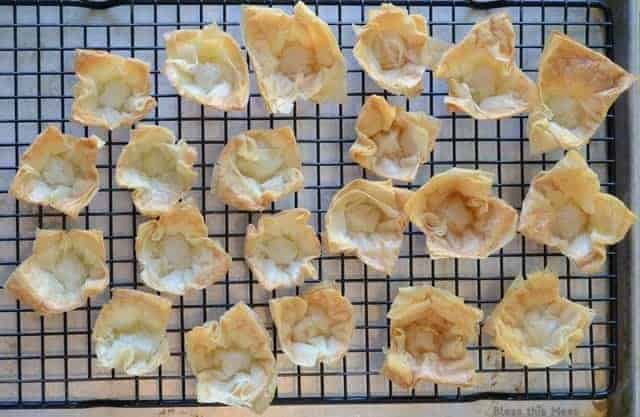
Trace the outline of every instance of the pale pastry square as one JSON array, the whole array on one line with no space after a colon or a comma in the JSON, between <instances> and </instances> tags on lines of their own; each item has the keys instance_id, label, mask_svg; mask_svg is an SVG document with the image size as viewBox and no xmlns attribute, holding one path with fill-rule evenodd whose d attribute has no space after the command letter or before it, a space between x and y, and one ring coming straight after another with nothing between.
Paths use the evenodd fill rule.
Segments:
<instances>
[{"instance_id":1,"label":"pale pastry square","mask_svg":"<svg viewBox=\"0 0 640 417\"><path fill-rule=\"evenodd\" d=\"M333 102L340 103L346 99L346 64L335 37L327 23L318 17L302 2L298 2L293 9L293 14L288 14L280 9L257 6L243 6L241 26L245 45L249 54L259 87L268 112L286 114L291 113L295 101L299 99L310 100L317 103Z\"/></svg>"},{"instance_id":2,"label":"pale pastry square","mask_svg":"<svg viewBox=\"0 0 640 417\"><path fill-rule=\"evenodd\" d=\"M245 57L237 43L232 36L226 33L215 24L211 24L201 29L182 29L165 34L166 54L164 73L181 96L186 97L203 105L212 107L222 111L239 111L246 107L249 97L249 77L248 68Z\"/></svg>"},{"instance_id":3,"label":"pale pastry square","mask_svg":"<svg viewBox=\"0 0 640 417\"><path fill-rule=\"evenodd\" d=\"M313 227L308 224L311 214L307 209L297 208L283 211L273 215L262 215L258 221L257 227L252 224L247 226L244 248L245 261L258 281L265 289L270 290L283 287L292 287L302 284L305 278L315 277L317 273L311 261L321 255L321 245Z\"/></svg>"},{"instance_id":4,"label":"pale pastry square","mask_svg":"<svg viewBox=\"0 0 640 417\"><path fill-rule=\"evenodd\" d=\"M220 321L210 321L201 326L197 326L187 333L185 341L187 358L197 382L197 401L201 403L218 403L248 408L259 414L265 411L272 401L277 384L277 373L275 357L272 352L272 340L255 312L244 303L239 302L221 316Z\"/></svg>"},{"instance_id":5,"label":"pale pastry square","mask_svg":"<svg viewBox=\"0 0 640 417\"><path fill-rule=\"evenodd\" d=\"M150 72L148 64L136 58L128 58L102 51L88 50L76 49L75 70L78 82L73 89L72 120L87 126L104 128L112 130L121 126L130 126L140 120L156 106L156 101L151 95Z\"/></svg>"},{"instance_id":6,"label":"pale pastry square","mask_svg":"<svg viewBox=\"0 0 640 417\"><path fill-rule=\"evenodd\" d=\"M535 95L535 85L515 63L515 33L509 16L504 13L499 13L475 24L471 30L462 40L444 53L436 68L435 77L447 80L449 90L445 102L451 112L465 112L475 119L501 119L528 111Z\"/></svg>"},{"instance_id":7,"label":"pale pastry square","mask_svg":"<svg viewBox=\"0 0 640 417\"><path fill-rule=\"evenodd\" d=\"M288 126L275 129L260 129L250 130L233 137L224 147L214 168L211 188L212 192L226 204L238 209L252 211L261 211L267 209L270 204L293 192L300 190L304 184L300 152L292 129Z\"/></svg>"},{"instance_id":8,"label":"pale pastry square","mask_svg":"<svg viewBox=\"0 0 640 417\"><path fill-rule=\"evenodd\" d=\"M406 204L405 209L411 220L426 236L427 251L432 259L451 258L483 259L503 247L515 237L518 217L517 211L506 202L492 195L491 190L493 175L485 171L456 168L452 168L433 177L415 192Z\"/></svg>"},{"instance_id":9,"label":"pale pastry square","mask_svg":"<svg viewBox=\"0 0 640 417\"><path fill-rule=\"evenodd\" d=\"M441 125L439 120L427 115L423 112L408 112L399 107L391 105L381 96L373 95L368 97L358 116L355 127L357 138L350 150L351 158L361 166L370 170L381 177L410 182L414 180L419 167L427 160L434 147Z\"/></svg>"},{"instance_id":10,"label":"pale pastry square","mask_svg":"<svg viewBox=\"0 0 640 417\"><path fill-rule=\"evenodd\" d=\"M484 327L488 334L493 336L495 345L502 350L507 358L522 365L532 367L545 367L552 366L569 358L569 356L584 339L595 314L593 310L562 297L559 288L560 282L557 275L548 270L531 273L526 281L520 276L512 283L504 297L491 314Z\"/></svg>"},{"instance_id":11,"label":"pale pastry square","mask_svg":"<svg viewBox=\"0 0 640 417\"><path fill-rule=\"evenodd\" d=\"M398 258L402 243L404 231L410 220L403 209L412 192L405 189L393 187L391 181L372 181L361 179L356 179L347 184L334 195L325 217L325 232L323 239L327 248L330 253L354 254L365 264L388 275L392 273Z\"/></svg>"},{"instance_id":12,"label":"pale pastry square","mask_svg":"<svg viewBox=\"0 0 640 417\"><path fill-rule=\"evenodd\" d=\"M224 278L231 265L232 260L218 242L208 237L208 229L203 217L197 208L185 202L172 208L157 219L151 220L139 225L136 240L136 254L141 267L140 278L149 287L159 292L180 295L205 288Z\"/></svg>"},{"instance_id":13,"label":"pale pastry square","mask_svg":"<svg viewBox=\"0 0 640 417\"><path fill-rule=\"evenodd\" d=\"M103 146L103 142L97 137L81 138L62 133L56 126L49 126L38 136L21 157L18 171L10 187L9 193L18 200L53 208L71 217L77 217L80 211L88 205L98 191L99 187L99 175L96 164L99 149Z\"/></svg>"},{"instance_id":14,"label":"pale pastry square","mask_svg":"<svg viewBox=\"0 0 640 417\"><path fill-rule=\"evenodd\" d=\"M41 315L51 315L71 311L85 304L88 298L96 296L108 286L109 275L106 263L106 253L102 233L98 230L51 230L37 229L33 252L9 277L4 285L7 291Z\"/></svg>"},{"instance_id":15,"label":"pale pastry square","mask_svg":"<svg viewBox=\"0 0 640 417\"><path fill-rule=\"evenodd\" d=\"M353 51L355 58L368 75L381 87L394 94L410 97L416 96L423 92L423 74L428 69L433 69L439 61L443 53L451 46L447 43L436 39L429 36L425 17L418 14L409 14L405 7L397 7L389 3L386 3L369 11L367 23L362 27L354 27L357 38Z\"/></svg>"},{"instance_id":16,"label":"pale pastry square","mask_svg":"<svg viewBox=\"0 0 640 417\"><path fill-rule=\"evenodd\" d=\"M333 284L325 282L311 287L300 296L289 296L272 299L269 304L271 315L277 330L280 345L287 356L294 364L307 367L314 367L320 362L330 364L337 363L347 352L354 329L354 313L352 304Z\"/></svg>"},{"instance_id":17,"label":"pale pastry square","mask_svg":"<svg viewBox=\"0 0 640 417\"><path fill-rule=\"evenodd\" d=\"M600 271L607 259L607 246L620 242L637 219L636 215L626 207L622 201L611 195L600 191L600 183L597 175L577 151L570 151L548 171L542 171L535 176L523 203L518 231L527 238L558 250L574 262L583 272L594 273Z\"/></svg>"},{"instance_id":18,"label":"pale pastry square","mask_svg":"<svg viewBox=\"0 0 640 417\"><path fill-rule=\"evenodd\" d=\"M118 185L128 188L133 189L132 198L136 207L144 216L157 216L167 212L186 196L198 176L197 171L193 168L197 155L196 149L183 140L176 141L176 137L168 128L152 125L139 125L136 129L132 130L129 143L123 148L116 165L115 179Z\"/></svg>"},{"instance_id":19,"label":"pale pastry square","mask_svg":"<svg viewBox=\"0 0 640 417\"><path fill-rule=\"evenodd\" d=\"M114 289L109 303L103 305L94 326L92 337L95 344L95 350L98 362L102 367L113 368L128 375L137 376L149 373L155 370L169 359L169 348L166 330L171 313L171 302L163 297L141 291L128 289Z\"/></svg>"},{"instance_id":20,"label":"pale pastry square","mask_svg":"<svg viewBox=\"0 0 640 417\"><path fill-rule=\"evenodd\" d=\"M620 95L632 86L637 77L629 73L605 56L585 46L566 35L554 32L547 41L540 60L536 99L528 120L528 130L531 152L535 154L546 152L561 148L566 149L573 149L587 144L605 118L608 110Z\"/></svg>"},{"instance_id":21,"label":"pale pastry square","mask_svg":"<svg viewBox=\"0 0 640 417\"><path fill-rule=\"evenodd\" d=\"M387 315L391 322L390 347L386 350L382 373L393 382L404 389L414 389L418 383L429 382L459 386L470 386L474 384L475 374L475 364L466 346L476 341L479 333L478 325L484 315L481 310L465 304L463 299L447 291L429 286L400 288Z\"/></svg>"}]
</instances>

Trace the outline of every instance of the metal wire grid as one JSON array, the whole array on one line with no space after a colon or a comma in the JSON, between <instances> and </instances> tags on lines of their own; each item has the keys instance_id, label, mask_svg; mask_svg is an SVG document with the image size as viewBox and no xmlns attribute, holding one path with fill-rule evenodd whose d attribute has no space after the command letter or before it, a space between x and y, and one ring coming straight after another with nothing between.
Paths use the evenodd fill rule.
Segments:
<instances>
[{"instance_id":1,"label":"metal wire grid","mask_svg":"<svg viewBox=\"0 0 640 417\"><path fill-rule=\"evenodd\" d=\"M69 133L86 135L95 132L69 121L74 48L103 49L140 58L151 63L155 97L160 105L144 121L168 126L198 149L200 176L192 194L206 218L211 237L219 239L233 258L233 266L225 280L196 294L174 299L174 310L169 329L171 360L154 374L136 378L97 367L91 343L91 328L100 307L109 298L108 291L72 313L42 319L0 289L0 408L33 407L195 405L194 381L184 355L184 333L195 325L218 317L235 302L243 299L255 308L273 332L266 310L269 298L299 292L283 290L268 292L259 287L243 263L242 246L246 224L257 220L258 215L227 208L208 193L212 166L226 141L243 129L292 125L304 156L305 190L273 206L271 212L294 206L307 207L313 214L312 223L319 232L331 195L350 179L368 176L347 155L354 137L353 124L366 95L384 93L365 76L352 57L353 35L351 25L365 22L367 9L379 3L366 0L319 1L310 5L331 25L348 61L349 102L343 105L296 104L292 116L267 116L253 79L250 102L245 112L221 114L180 99L158 71L164 60L162 34L180 27L198 27L215 20L240 42L238 2L228 0L204 5L196 1L170 2L148 0L136 2L103 2L104 12L90 11L90 2L0 2L0 171L0 283L29 255L36 228L101 228L106 239L112 287L139 287L134 246L137 224L146 219L136 213L127 191L116 186L113 179L116 157L129 138L126 128L112 133L94 131L108 142L100 154L101 190L76 221L53 211L20 204L6 194L21 155L37 133L48 124L56 124ZM323 254L317 265L320 277L336 280L357 309L357 327L349 353L338 365L304 369L288 364L275 339L273 347L281 367L275 404L312 403L434 401L463 401L483 398L522 399L603 398L614 388L616 368L616 251L610 247L607 272L587 276L576 272L563 256L518 237L497 254L484 261L433 261L425 254L423 234L409 227L395 274L388 278L369 269L352 257ZM565 295L598 311L588 336L573 356L573 362L542 369L525 368L504 359L483 333L471 348L477 363L479 387L463 389L427 384L410 393L393 386L379 374L384 348L388 343L388 323L384 316L399 287L426 283L449 289L489 313L516 275L548 265L561 274ZM524 115L501 121L478 122L460 114L449 114L441 103L447 86L426 72L425 93L411 101L391 96L388 100L440 117L444 126L433 155L410 188L416 188L434 174L456 165L495 172L495 192L519 209L532 176L562 157L558 152L540 158L529 156ZM517 59L524 71L535 78L538 58L550 30L561 30L593 48L610 55L613 47L610 15L605 5L593 2L509 1L491 4L511 13L518 38ZM452 41L459 40L476 20L488 13L471 8L465 1L395 2L425 16L433 36ZM615 194L615 153L612 112L585 152L592 167L600 174L604 190ZM293 1L270 2L290 10Z\"/></svg>"}]
</instances>

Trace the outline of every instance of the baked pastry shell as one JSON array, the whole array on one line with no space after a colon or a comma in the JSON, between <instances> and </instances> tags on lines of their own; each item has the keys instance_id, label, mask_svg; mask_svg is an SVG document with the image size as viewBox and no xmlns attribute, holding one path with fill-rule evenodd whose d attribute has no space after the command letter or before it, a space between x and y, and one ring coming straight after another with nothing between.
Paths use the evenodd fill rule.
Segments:
<instances>
[{"instance_id":1,"label":"baked pastry shell","mask_svg":"<svg viewBox=\"0 0 640 417\"><path fill-rule=\"evenodd\" d=\"M460 386L470 386L474 384L475 374L475 365L465 345L476 341L478 333L478 323L482 320L483 314L481 310L465 304L463 299L441 289L429 286L400 288L387 315L391 322L390 347L385 353L385 359L382 370L383 375L404 389L414 389L417 384L425 381ZM415 357L417 351L425 348L422 359Z\"/></svg>"},{"instance_id":2,"label":"baked pastry shell","mask_svg":"<svg viewBox=\"0 0 640 417\"><path fill-rule=\"evenodd\" d=\"M606 116L608 110L619 96L633 85L637 77L629 73L605 56L585 46L562 33L554 32L547 41L540 60L537 91L531 112L528 119L528 133L530 149L533 155L558 149L575 149L588 143Z\"/></svg>"},{"instance_id":3,"label":"baked pastry shell","mask_svg":"<svg viewBox=\"0 0 640 417\"><path fill-rule=\"evenodd\" d=\"M287 356L294 364L309 367L315 366L320 362L331 364L341 359L347 352L354 329L353 307L350 301L333 285L325 282L311 287L300 296L281 297L270 300L269 306L272 318L277 329L280 345ZM320 328L318 332L313 331L314 326Z\"/></svg>"},{"instance_id":4,"label":"baked pastry shell","mask_svg":"<svg viewBox=\"0 0 640 417\"><path fill-rule=\"evenodd\" d=\"M83 305L88 298L96 296L105 289L109 281L109 274L106 264L106 253L101 230L80 230L74 229L67 231L38 229L33 247L33 253L17 267L4 284L4 288L18 299L32 308L40 315L47 316L71 311ZM56 280L55 285L62 277L49 277L54 273L47 271L47 264L58 261L59 251L66 251L70 249L81 255L84 263L91 263L93 276L88 277L77 290L78 296L72 299L54 300L50 280Z\"/></svg>"},{"instance_id":5,"label":"baked pastry shell","mask_svg":"<svg viewBox=\"0 0 640 417\"><path fill-rule=\"evenodd\" d=\"M601 270L607 260L607 246L620 242L637 219L636 215L628 209L622 201L613 196L600 191L600 183L596 174L578 152L571 150L551 170L542 171L535 176L523 202L518 231L526 237L534 241L557 249L573 261L582 272L593 273Z\"/></svg>"},{"instance_id":6,"label":"baked pastry shell","mask_svg":"<svg viewBox=\"0 0 640 417\"><path fill-rule=\"evenodd\" d=\"M311 214L307 209L297 208L283 211L274 215L264 215L259 219L257 227L251 224L247 226L244 249L245 260L255 277L265 289L272 290L277 288L301 285L305 278L315 277L317 273L311 261L321 255L321 245L313 227L308 224ZM287 258L291 256L279 252L286 248L281 245L277 247L270 246L270 241L283 238L287 240L286 244L295 244L297 252L294 261L281 265L272 257ZM264 253L272 255L265 258ZM286 264L286 271L281 270ZM296 264L292 271L292 264Z\"/></svg>"},{"instance_id":7,"label":"baked pastry shell","mask_svg":"<svg viewBox=\"0 0 640 417\"><path fill-rule=\"evenodd\" d=\"M423 90L423 75L426 69L431 69L435 67L444 52L451 46L447 43L430 37L427 31L426 19L420 14L409 14L405 8L398 7L386 2L378 7L369 11L367 24L362 27L354 27L357 38L353 51L354 56L360 65L371 78L381 87L394 94L412 97L419 95Z\"/></svg>"},{"instance_id":8,"label":"baked pastry shell","mask_svg":"<svg viewBox=\"0 0 640 417\"><path fill-rule=\"evenodd\" d=\"M108 303L103 305L94 326L92 337L95 344L95 349L99 364L104 367L116 369L129 375L136 376L152 372L169 359L169 350L166 329L171 315L171 302L163 297L141 291L121 288L112 290L112 298ZM145 351L141 347L150 348Z\"/></svg>"},{"instance_id":9,"label":"baked pastry shell","mask_svg":"<svg viewBox=\"0 0 640 417\"><path fill-rule=\"evenodd\" d=\"M408 216L404 213L403 208L412 192L404 189L393 187L391 181L372 181L361 179L356 179L347 184L334 195L325 217L325 232L323 238L326 247L330 253L336 253L355 254L364 264L390 275L393 270L398 258L403 238L403 233L408 223ZM349 230L349 224L364 230Z\"/></svg>"},{"instance_id":10,"label":"baked pastry shell","mask_svg":"<svg viewBox=\"0 0 640 417\"><path fill-rule=\"evenodd\" d=\"M487 333L493 336L495 345L502 350L507 358L522 365L532 367L545 367L552 366L569 358L570 353L574 352L577 346L584 338L595 315L593 310L560 296L558 276L547 270L530 274L526 281L520 276L512 283L504 297L491 314L484 327ZM540 333L537 337L529 333ZM549 335L549 328L554 330Z\"/></svg>"},{"instance_id":11,"label":"baked pastry shell","mask_svg":"<svg viewBox=\"0 0 640 417\"><path fill-rule=\"evenodd\" d=\"M316 103L334 102L341 103L346 100L346 63L333 33L327 24L317 16L302 2L297 2L291 16L280 9L257 6L243 6L241 25L244 42L254 68L259 89L269 113L291 114L294 102L298 99L310 100Z\"/></svg>"},{"instance_id":12,"label":"baked pastry shell","mask_svg":"<svg viewBox=\"0 0 640 417\"><path fill-rule=\"evenodd\" d=\"M179 202L190 190L198 175L193 166L197 157L197 153L194 147L190 146L183 140L176 141L176 137L168 128L152 125L138 125L136 129L132 130L129 143L123 148L117 162L115 178L118 185L126 188L133 189L132 199L137 209L144 215L154 217L167 212ZM168 168L165 163L169 164L174 170L173 175L166 177L160 184L154 183L159 175L166 173ZM162 161L152 161L152 167L145 167L146 162L142 158L162 156ZM145 171L150 169L155 172L149 173Z\"/></svg>"},{"instance_id":13,"label":"baked pastry shell","mask_svg":"<svg viewBox=\"0 0 640 417\"><path fill-rule=\"evenodd\" d=\"M225 252L218 242L208 237L208 229L198 209L188 204L179 204L158 218L144 223L139 226L136 238L136 252L142 268L140 275L142 281L151 288L157 291L177 295L181 295L205 288L224 278L232 263L231 257ZM168 275L160 275L158 270L164 266L163 262L170 258L183 256L183 249L189 249L191 267L185 272L181 272L181 278L177 282L171 271ZM156 250L162 252L159 257L153 254ZM167 250L173 250L173 254L168 254ZM178 242L168 241L177 238Z\"/></svg>"},{"instance_id":14,"label":"baked pastry shell","mask_svg":"<svg viewBox=\"0 0 640 417\"><path fill-rule=\"evenodd\" d=\"M56 126L49 126L39 134L21 157L18 171L9 189L9 194L21 201L53 208L71 217L77 217L80 211L88 205L98 191L99 185L99 175L96 165L98 151L103 146L103 142L97 137L92 135L88 138L80 138L62 133ZM83 186L73 196L58 198L51 196L46 197L34 195L38 190L38 183L43 182L44 170L48 161L51 156L60 156L71 164L82 173Z\"/></svg>"},{"instance_id":15,"label":"baked pastry shell","mask_svg":"<svg viewBox=\"0 0 640 417\"><path fill-rule=\"evenodd\" d=\"M361 166L382 177L410 182L414 180L419 167L427 160L434 147L441 125L440 121L422 112L408 112L390 104L381 96L373 95L368 97L359 114L356 123L356 129L357 138L350 150L351 158ZM394 151L386 151L389 147ZM395 134L395 139L390 138Z\"/></svg>"},{"instance_id":16,"label":"baked pastry shell","mask_svg":"<svg viewBox=\"0 0 640 417\"><path fill-rule=\"evenodd\" d=\"M515 237L518 218L518 212L503 200L491 195L492 175L486 171L457 168L453 168L433 177L412 195L405 206L405 210L411 220L426 236L427 251L432 259L453 258L483 259L503 247Z\"/></svg>"},{"instance_id":17,"label":"baked pastry shell","mask_svg":"<svg viewBox=\"0 0 640 417\"><path fill-rule=\"evenodd\" d=\"M213 170L211 191L226 204L238 209L252 211L261 211L266 209L274 202L293 192L300 190L304 185L300 152L292 129L288 126L275 129L256 129L247 131L232 138L224 147ZM276 170L267 174L264 182L259 178L254 178L246 169L259 170L264 165L273 163L274 158L281 158L281 164ZM238 163L239 158L246 160L249 167L245 167L245 173L240 169ZM268 158L261 160L261 152L265 150L272 153Z\"/></svg>"},{"instance_id":18,"label":"baked pastry shell","mask_svg":"<svg viewBox=\"0 0 640 417\"><path fill-rule=\"evenodd\" d=\"M525 112L529 109L535 95L535 84L515 64L515 34L509 16L503 12L477 23L463 39L444 53L437 66L434 76L447 80L449 88L448 94L445 98L445 103L451 112L465 112L475 119L501 119Z\"/></svg>"},{"instance_id":19,"label":"baked pastry shell","mask_svg":"<svg viewBox=\"0 0 640 417\"><path fill-rule=\"evenodd\" d=\"M164 72L170 82L182 97L186 97L203 105L212 107L222 111L240 111L246 107L249 97L249 76L248 67L244 56L239 46L233 37L222 30L215 24L211 24L202 29L183 29L168 33L165 38L167 58L165 62ZM212 55L212 62L220 66L224 66L223 70L230 72L233 78L229 93L221 96L198 93L189 84L198 84L189 80L194 74L186 69L189 64L200 64L199 49L203 49L202 54ZM196 50L197 63L193 61L186 50L192 49ZM209 63L208 57L203 63Z\"/></svg>"},{"instance_id":20,"label":"baked pastry shell","mask_svg":"<svg viewBox=\"0 0 640 417\"><path fill-rule=\"evenodd\" d=\"M271 339L255 312L240 301L222 315L219 321L210 321L201 326L194 327L185 337L187 358L197 381L197 401L203 403L219 402L224 404L249 408L254 412L259 414L265 411L272 401L277 384L276 362L271 349ZM251 373L249 378L244 378L232 385L234 391L225 388L225 381L220 379L224 372L234 372L224 367L235 367L235 355L244 356L248 351L251 361ZM215 357L220 354L225 355L225 359ZM213 367L216 361L220 362L218 367Z\"/></svg>"},{"instance_id":21,"label":"baked pastry shell","mask_svg":"<svg viewBox=\"0 0 640 417\"><path fill-rule=\"evenodd\" d=\"M103 51L76 49L75 72L79 80L73 89L72 120L87 126L104 128L112 130L121 126L130 126L140 120L156 106L156 101L151 95L150 71L148 63L135 58L127 58ZM135 111L124 113L118 122L111 121L92 110L99 94L99 86L114 79L122 80L130 90L133 96L139 99Z\"/></svg>"}]
</instances>

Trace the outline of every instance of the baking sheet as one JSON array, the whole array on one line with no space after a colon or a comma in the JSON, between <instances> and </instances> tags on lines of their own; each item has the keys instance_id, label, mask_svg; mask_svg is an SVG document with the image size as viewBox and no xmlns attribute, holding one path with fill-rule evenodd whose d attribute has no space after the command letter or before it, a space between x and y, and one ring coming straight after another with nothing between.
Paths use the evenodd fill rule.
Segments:
<instances>
[{"instance_id":1,"label":"baking sheet","mask_svg":"<svg viewBox=\"0 0 640 417\"><path fill-rule=\"evenodd\" d=\"M175 29L178 19L185 27L213 21L230 23L225 29L240 41L238 6L163 6L118 7L99 12L76 7L0 7L0 21L0 191L0 283L30 254L35 228L102 228L107 242L113 286L138 286L133 248L134 228L146 218L136 215L127 190L117 188L112 174L115 161L128 139L128 129L119 129L110 136L100 129L85 129L69 120L73 77L73 52L76 47L103 49L110 44L112 52L139 57L159 69L163 61L162 34ZM57 402L108 399L193 403L195 383L183 353L183 333L206 320L217 319L228 306L240 300L250 302L270 327L266 304L272 296L252 279L241 257L245 226L260 216L229 210L208 192L212 167L225 141L245 129L288 125L294 127L304 160L305 190L274 205L276 210L297 206L313 211L312 223L321 231L323 215L333 194L342 184L366 174L348 158L348 150L355 135L353 127L363 99L362 94L383 93L359 68L351 53L354 37L350 23L361 24L364 17L360 6L318 6L319 15L329 22L341 42L349 67L348 81L350 100L341 107L299 102L293 116L267 116L252 75L251 110L225 115L179 99L163 75L154 73L152 79L159 105L146 121L166 126L198 148L200 176L191 195L204 212L211 236L220 240L235 260L227 279L202 292L173 300L175 308L169 328L172 359L157 373L136 379L98 367L90 343L90 330L101 304L109 298L108 291L91 301L88 306L62 316L42 319L22 307L18 313L13 298L0 289L0 402ZM482 261L431 261L425 254L423 236L412 227L407 234L396 270L390 279L365 267L356 259L325 254L316 264L323 279L337 280L356 307L357 327L348 356L339 365L298 370L279 352L278 399L402 399L413 394L391 386L379 373L388 341L386 311L398 287L427 283L454 291L488 314L516 275L548 266L563 276L563 293L594 308L598 314L587 338L573 356L573 362L548 369L527 369L503 359L484 333L472 348L479 372L479 386L461 389L423 384L414 394L420 398L456 400L486 392L569 396L581 393L604 395L613 381L614 319L611 315L613 271L587 277L569 265L566 259L518 236L498 255ZM448 113L442 102L447 84L424 76L428 95L410 100L409 110L423 110L442 119L443 128L431 161L421 168L414 184L421 185L432 175L454 166L483 169L494 173L498 182L495 192L519 209L531 177L561 157L558 151L543 158L529 156L525 117L478 122ZM48 123L56 123L72 134L94 133L108 141L98 160L102 188L85 213L75 220L17 202L5 193L15 172L17 156ZM573 37L603 52L609 50L605 33L606 18L598 7L544 7L505 8L515 21L519 48L517 57L520 64L534 80L543 39L553 30L565 30ZM435 36L445 40L460 40L476 20L490 13L463 7L411 7L412 12L426 15ZM602 127L587 150L591 165L600 175L605 190L615 191L611 132ZM14 23L29 25L39 20L46 25L14 28ZM277 290L276 296L293 294L295 290ZM404 98L390 97L390 102L405 104Z\"/></svg>"}]
</instances>

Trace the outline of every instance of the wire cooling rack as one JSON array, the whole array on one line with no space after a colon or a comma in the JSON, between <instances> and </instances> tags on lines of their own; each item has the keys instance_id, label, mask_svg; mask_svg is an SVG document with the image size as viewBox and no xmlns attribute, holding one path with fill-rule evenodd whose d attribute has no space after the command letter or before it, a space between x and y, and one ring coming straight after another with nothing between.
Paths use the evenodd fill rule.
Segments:
<instances>
[{"instance_id":1,"label":"wire cooling rack","mask_svg":"<svg viewBox=\"0 0 640 417\"><path fill-rule=\"evenodd\" d=\"M365 23L367 11L378 3L367 0L318 1L309 5L330 24L348 61L348 102L342 105L319 105L299 101L291 115L267 116L252 73L252 92L246 112L220 113L181 99L159 71L164 61L163 34L177 28L199 27L214 20L240 41L240 4L232 0L207 3L157 1L0 1L0 283L30 254L36 228L98 228L104 231L112 287L140 287L133 244L137 225L145 219L134 210L128 191L114 183L115 161L129 137L127 128L112 133L82 127L70 121L71 89L74 83L73 60L75 48L103 49L150 62L157 107L143 122L167 126L198 149L199 178L191 193L205 216L211 237L219 240L233 257L233 266L225 280L194 294L173 299L173 315L168 331L172 356L166 365L150 375L135 378L98 367L91 341L92 325L101 305L108 300L109 290L72 313L42 319L0 289L0 408L45 407L195 405L195 383L184 354L184 332L219 315L240 299L253 306L273 332L267 311L269 298L298 292L294 290L265 291L257 284L243 262L242 247L246 225L260 216L226 207L209 193L212 168L223 145L234 135L249 128L293 126L303 155L305 189L271 207L270 212L295 206L306 207L313 213L312 223L319 232L332 194L350 179L368 176L348 156L358 112L367 95L384 93L364 75L351 55L354 41L352 25ZM485 398L518 399L602 398L614 389L616 373L616 250L610 247L608 267L599 275L581 275L562 256L518 237L493 257L481 261L459 260L433 261L425 254L424 236L413 227L407 230L396 270L390 278L368 269L353 257L324 255L316 262L321 278L334 279L355 305L357 326L349 352L337 365L303 369L289 364L273 338L280 369L275 404L428 401L461 401ZM596 310L597 317L569 363L541 369L525 368L505 360L483 332L470 348L477 365L478 387L460 389L426 383L412 392L391 385L380 373L389 330L385 315L399 286L430 284L449 289L489 314L516 275L548 266L561 275L563 294ZM388 99L411 110L423 110L441 119L444 125L431 159L410 187L415 189L433 175L454 166L483 169L495 173L495 192L519 209L532 176L562 157L560 152L532 158L526 138L526 115L498 121L475 121L461 114L450 114L442 104L447 85L425 73L425 93L409 101L396 96ZM554 30L565 32L596 50L611 55L613 46L611 16L605 4L587 1L503 1L474 8L472 2L435 0L395 3L425 16L433 36L450 41L460 40L476 20L499 8L511 14L517 37L517 62L534 80L544 40ZM107 141L99 156L100 191L76 221L50 210L19 203L6 194L22 153L38 132L51 123L79 136L95 133ZM615 139L612 112L585 151L592 168L599 173L604 190L615 194ZM294 2L277 0L269 4L290 10Z\"/></svg>"}]
</instances>

